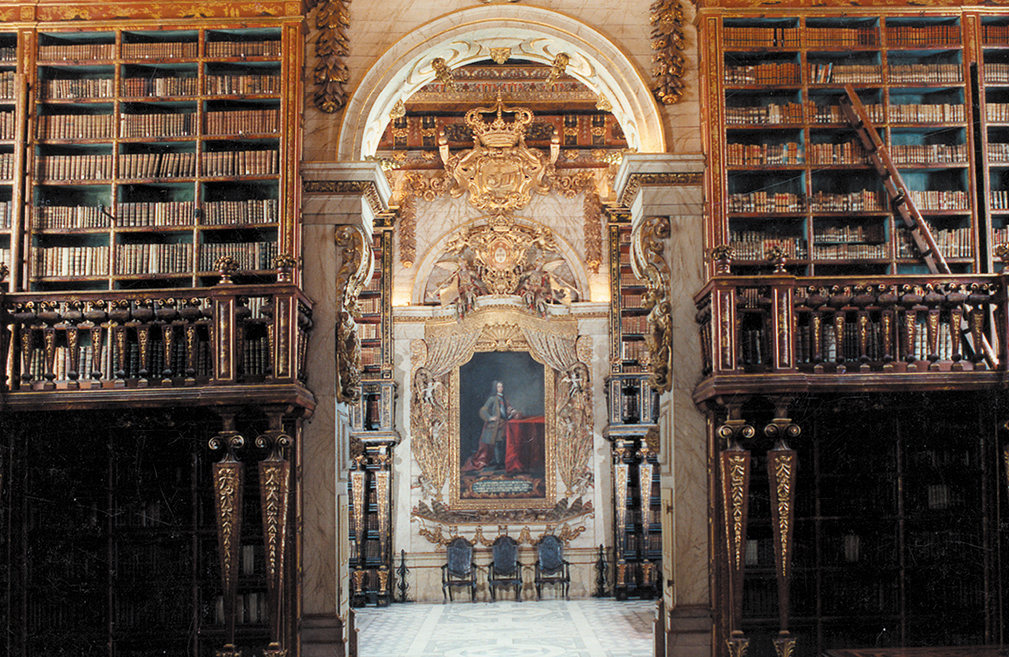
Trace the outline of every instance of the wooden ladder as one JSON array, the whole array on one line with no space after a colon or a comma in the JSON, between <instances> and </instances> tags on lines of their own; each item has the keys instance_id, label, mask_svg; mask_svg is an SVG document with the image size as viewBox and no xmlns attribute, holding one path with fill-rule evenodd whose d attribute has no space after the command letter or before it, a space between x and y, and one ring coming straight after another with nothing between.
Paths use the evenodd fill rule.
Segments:
<instances>
[{"instance_id":1,"label":"wooden ladder","mask_svg":"<svg viewBox=\"0 0 1009 657\"><path fill-rule=\"evenodd\" d=\"M845 87L845 96L841 98L840 105L849 123L857 133L870 160L882 181L893 209L901 218L930 272L934 274L952 274L951 270L936 243L930 229L914 202L908 189L894 164L886 147L874 126L864 105L852 86L848 83ZM986 337L981 335L981 351L990 368L994 366L995 360L994 353ZM961 328L961 337L975 351L970 331L965 321Z\"/></svg>"}]
</instances>

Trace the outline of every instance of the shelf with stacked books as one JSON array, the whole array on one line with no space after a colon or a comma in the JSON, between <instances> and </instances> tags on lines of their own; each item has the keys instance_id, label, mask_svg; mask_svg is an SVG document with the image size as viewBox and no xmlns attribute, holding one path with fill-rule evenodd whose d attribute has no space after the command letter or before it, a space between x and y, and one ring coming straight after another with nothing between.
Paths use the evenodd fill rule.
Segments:
<instances>
[{"instance_id":1,"label":"shelf with stacked books","mask_svg":"<svg viewBox=\"0 0 1009 657\"><path fill-rule=\"evenodd\" d=\"M98 233L106 230L110 261L106 275L108 289L213 285L217 279L215 261L226 254L239 262L238 282L263 283L274 281L273 260L279 250L281 225L287 230L290 200L280 199L281 180L291 173L281 159L283 111L290 102L281 97L283 51L278 27L232 29L122 30L93 33L64 31L40 34L37 54L36 133L33 139L33 217L53 214L51 223L40 235L58 231ZM39 290L51 286L44 268L35 267L31 285ZM100 200L81 207L83 179ZM33 247L47 248L33 238ZM94 221L96 207L102 220Z\"/></svg>"}]
</instances>

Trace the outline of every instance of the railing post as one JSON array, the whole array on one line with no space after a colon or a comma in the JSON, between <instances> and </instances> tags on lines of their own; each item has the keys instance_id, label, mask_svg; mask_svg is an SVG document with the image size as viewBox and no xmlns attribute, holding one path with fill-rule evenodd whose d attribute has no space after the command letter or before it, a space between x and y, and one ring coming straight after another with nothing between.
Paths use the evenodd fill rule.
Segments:
<instances>
[{"instance_id":1,"label":"railing post","mask_svg":"<svg viewBox=\"0 0 1009 657\"><path fill-rule=\"evenodd\" d=\"M793 306L793 302L796 280L794 276L776 272L770 282L771 290L772 366L775 371L791 370L795 369L795 337L794 333L795 321Z\"/></svg>"},{"instance_id":2,"label":"railing post","mask_svg":"<svg viewBox=\"0 0 1009 657\"><path fill-rule=\"evenodd\" d=\"M221 277L212 297L213 317L212 321L213 331L213 348L214 360L213 373L215 381L233 383L237 380L237 359L239 355L235 353L237 325L236 309L237 301L236 296L228 291L227 287L233 285L231 276L238 268L238 264L231 257L223 256L214 263Z\"/></svg>"},{"instance_id":3,"label":"railing post","mask_svg":"<svg viewBox=\"0 0 1009 657\"><path fill-rule=\"evenodd\" d=\"M738 337L737 332L737 289L735 284L726 280L719 280L720 276L731 276L729 267L732 256L732 249L725 244L712 250L712 259L718 264L711 296L711 330L713 349L713 374L733 373L737 368Z\"/></svg>"}]
</instances>

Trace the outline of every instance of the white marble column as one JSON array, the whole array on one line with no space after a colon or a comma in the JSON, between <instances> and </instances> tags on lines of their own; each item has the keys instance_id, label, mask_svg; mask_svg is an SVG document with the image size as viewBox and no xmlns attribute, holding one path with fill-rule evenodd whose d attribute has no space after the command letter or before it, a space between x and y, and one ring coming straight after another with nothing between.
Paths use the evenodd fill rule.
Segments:
<instances>
[{"instance_id":1,"label":"white marble column","mask_svg":"<svg viewBox=\"0 0 1009 657\"><path fill-rule=\"evenodd\" d=\"M663 517L663 574L665 579L660 617L656 627L656 654L680 657L710 656L712 615L709 573L708 489L705 416L693 404L692 393L701 372L700 348L693 297L704 283L703 254L704 219L703 212L703 158L699 155L633 154L625 157L613 186L622 204L630 209L635 230L649 217L669 217L670 235L665 250L671 272L670 295L672 304L673 340L672 389L660 395L660 456Z\"/></svg>"},{"instance_id":2,"label":"white marble column","mask_svg":"<svg viewBox=\"0 0 1009 657\"><path fill-rule=\"evenodd\" d=\"M303 289L314 302L313 328L307 356L308 384L317 399L316 413L304 424L302 457L303 521L301 649L302 657L339 657L356 654L356 636L350 606L347 474L349 461L349 409L336 400L336 315L342 301L336 278L340 264L334 236L338 225L357 225L370 235L375 215L386 210L391 189L378 166L368 163L305 163L302 168Z\"/></svg>"}]
</instances>

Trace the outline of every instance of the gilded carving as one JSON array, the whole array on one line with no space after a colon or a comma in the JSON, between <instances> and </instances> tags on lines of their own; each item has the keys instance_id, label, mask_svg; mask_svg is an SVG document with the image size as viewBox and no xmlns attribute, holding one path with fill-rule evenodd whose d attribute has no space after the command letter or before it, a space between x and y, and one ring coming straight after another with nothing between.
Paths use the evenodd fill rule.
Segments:
<instances>
[{"instance_id":1,"label":"gilded carving","mask_svg":"<svg viewBox=\"0 0 1009 657\"><path fill-rule=\"evenodd\" d=\"M792 657L795 655L796 641L795 637L779 637L774 637L773 642L777 656L778 657Z\"/></svg>"},{"instance_id":2,"label":"gilded carving","mask_svg":"<svg viewBox=\"0 0 1009 657\"><path fill-rule=\"evenodd\" d=\"M491 59L499 65L503 65L511 57L511 48L505 47L498 48L490 48Z\"/></svg>"},{"instance_id":3,"label":"gilded carving","mask_svg":"<svg viewBox=\"0 0 1009 657\"><path fill-rule=\"evenodd\" d=\"M593 444L592 435L593 419L590 371L586 364L580 361L573 364L567 371L553 373L557 380L555 387L558 392L556 396L556 414L558 430L566 439L559 442L557 449L557 463L559 476L566 489L566 495L570 496L583 493L593 484L593 474L590 465Z\"/></svg>"},{"instance_id":4,"label":"gilded carving","mask_svg":"<svg viewBox=\"0 0 1009 657\"><path fill-rule=\"evenodd\" d=\"M685 48L684 17L683 8L680 0L657 0L651 5L652 48L655 53L652 58L653 63L652 74L654 80L653 91L657 99L665 105L674 104L682 98L685 84L683 79L686 68L686 61L683 54Z\"/></svg>"},{"instance_id":5,"label":"gilded carving","mask_svg":"<svg viewBox=\"0 0 1009 657\"><path fill-rule=\"evenodd\" d=\"M661 392L669 391L672 386L672 304L669 294L671 273L665 257L665 242L670 236L670 223L668 217L649 217L637 231L636 238L632 243L634 272L647 283L642 305L648 312L647 318L648 332L645 343L648 351L649 367L651 374L650 386Z\"/></svg>"},{"instance_id":6,"label":"gilded carving","mask_svg":"<svg viewBox=\"0 0 1009 657\"><path fill-rule=\"evenodd\" d=\"M725 478L726 493L725 502L725 513L727 524L727 539L730 560L737 569L743 567L743 549L745 538L743 531L745 522L746 492L746 484L748 479L749 459L749 453L739 455L731 454L723 456L723 474Z\"/></svg>"},{"instance_id":7,"label":"gilded carving","mask_svg":"<svg viewBox=\"0 0 1009 657\"><path fill-rule=\"evenodd\" d=\"M546 85L549 87L555 84L565 72L567 66L570 61L570 57L565 53L558 53L553 60L550 73L546 81Z\"/></svg>"},{"instance_id":8,"label":"gilded carving","mask_svg":"<svg viewBox=\"0 0 1009 657\"><path fill-rule=\"evenodd\" d=\"M303 192L307 194L328 194L351 195L360 195L367 201L371 210L378 215L384 213L385 209L378 191L374 183L370 181L348 181L304 180L302 187Z\"/></svg>"},{"instance_id":9,"label":"gilded carving","mask_svg":"<svg viewBox=\"0 0 1009 657\"><path fill-rule=\"evenodd\" d=\"M365 471L361 470L354 470L349 473L351 482L351 489L353 512L352 519L352 530L355 537L356 546L359 551L362 550L365 542L365 536L366 528L364 524L365 506Z\"/></svg>"},{"instance_id":10,"label":"gilded carving","mask_svg":"<svg viewBox=\"0 0 1009 657\"><path fill-rule=\"evenodd\" d=\"M591 501L585 501L580 497L573 500L566 498L557 501L551 509L451 509L438 500L433 500L430 505L421 500L411 513L414 518L447 524L483 524L537 522L562 522L585 516L595 514Z\"/></svg>"},{"instance_id":11,"label":"gilded carving","mask_svg":"<svg viewBox=\"0 0 1009 657\"><path fill-rule=\"evenodd\" d=\"M703 172L680 172L678 173L642 174L631 174L620 196L619 204L625 207L629 207L642 187L700 186L703 182Z\"/></svg>"},{"instance_id":12,"label":"gilded carving","mask_svg":"<svg viewBox=\"0 0 1009 657\"><path fill-rule=\"evenodd\" d=\"M327 113L335 113L344 107L348 98L345 87L350 75L345 59L349 52L349 42L347 34L350 13L349 8L350 0L307 0L306 10L316 9L315 27L319 32L316 40L315 53L319 61L314 70L314 80L317 87L314 96L314 102L319 109Z\"/></svg>"},{"instance_id":13,"label":"gilded carving","mask_svg":"<svg viewBox=\"0 0 1009 657\"><path fill-rule=\"evenodd\" d=\"M452 77L452 74L444 58L439 57L432 60L431 65L435 75L436 79L444 85L446 90L450 91L455 89L455 82Z\"/></svg>"},{"instance_id":14,"label":"gilded carving","mask_svg":"<svg viewBox=\"0 0 1009 657\"><path fill-rule=\"evenodd\" d=\"M559 139L555 134L549 158L538 150L525 147L525 133L533 119L533 113L525 108L505 108L499 97L495 107L480 107L469 110L464 120L474 133L474 148L451 157L444 131L439 135L439 147L442 160L456 184L449 193L457 199L468 190L470 204L481 210L501 215L510 213L526 206L530 202L532 191L545 195L549 190L549 184L543 181L559 156ZM484 114L496 112L496 119L489 123L480 118ZM503 117L504 112L515 116L513 122L506 122Z\"/></svg>"},{"instance_id":15,"label":"gilded carving","mask_svg":"<svg viewBox=\"0 0 1009 657\"><path fill-rule=\"evenodd\" d=\"M749 643L749 639L737 636L733 636L733 637L726 639L727 646L730 657L745 657Z\"/></svg>"},{"instance_id":16,"label":"gilded carving","mask_svg":"<svg viewBox=\"0 0 1009 657\"><path fill-rule=\"evenodd\" d=\"M371 278L374 265L374 253L363 231L359 228L351 226L341 226L336 231L336 244L340 251L341 264L337 274L337 286L342 298L342 305L337 316L337 397L339 401L355 402L360 398L361 348L353 318L360 314L357 297Z\"/></svg>"},{"instance_id":17,"label":"gilded carving","mask_svg":"<svg viewBox=\"0 0 1009 657\"><path fill-rule=\"evenodd\" d=\"M235 452L244 446L244 438L233 430L225 429L211 438L208 444L212 451L223 450L224 454L219 462L214 463L212 467L219 553L226 621L229 633L229 643L224 647L225 654L234 650L237 593L243 500L243 464L236 459ZM229 419L225 426L232 424Z\"/></svg>"}]
</instances>

